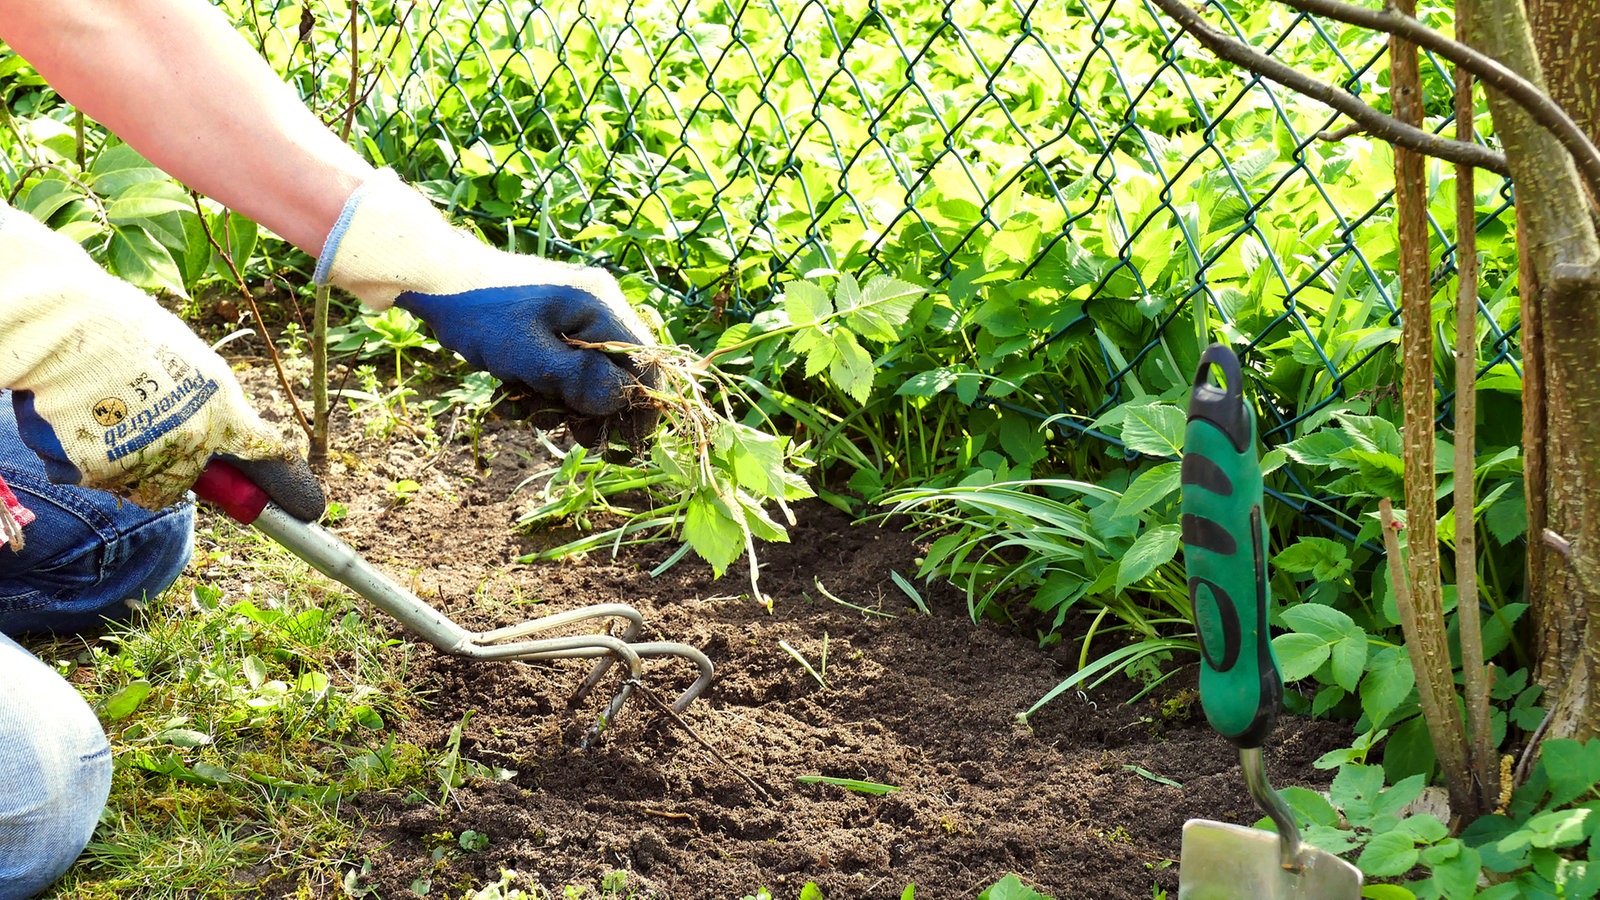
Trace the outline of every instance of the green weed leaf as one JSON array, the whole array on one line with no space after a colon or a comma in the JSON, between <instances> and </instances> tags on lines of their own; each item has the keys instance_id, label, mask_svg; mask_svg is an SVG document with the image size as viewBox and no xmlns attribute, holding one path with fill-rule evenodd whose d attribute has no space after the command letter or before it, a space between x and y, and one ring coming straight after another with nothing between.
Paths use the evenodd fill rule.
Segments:
<instances>
[{"instance_id":1,"label":"green weed leaf","mask_svg":"<svg viewBox=\"0 0 1600 900\"><path fill-rule=\"evenodd\" d=\"M1161 566L1174 559L1181 541L1181 526L1174 524L1168 524L1147 531L1139 536L1122 557L1116 580L1116 590L1119 594L1131 585L1140 581L1153 573Z\"/></svg>"},{"instance_id":2,"label":"green weed leaf","mask_svg":"<svg viewBox=\"0 0 1600 900\"><path fill-rule=\"evenodd\" d=\"M1560 807L1591 793L1600 781L1600 738L1582 742L1569 739L1548 740L1540 745L1541 763L1550 782L1550 807Z\"/></svg>"},{"instance_id":3,"label":"green weed leaf","mask_svg":"<svg viewBox=\"0 0 1600 900\"><path fill-rule=\"evenodd\" d=\"M1399 647L1379 647L1369 655L1367 673L1361 682L1359 694L1363 710L1374 723L1382 723L1411 693L1415 684L1415 673L1408 657Z\"/></svg>"},{"instance_id":4,"label":"green weed leaf","mask_svg":"<svg viewBox=\"0 0 1600 900\"><path fill-rule=\"evenodd\" d=\"M1023 883L1017 875L1009 874L978 895L978 900L1052 900Z\"/></svg>"},{"instance_id":5,"label":"green weed leaf","mask_svg":"<svg viewBox=\"0 0 1600 900\"><path fill-rule=\"evenodd\" d=\"M878 795L893 793L901 789L897 786L853 779L816 775L796 776L796 781L801 784L820 784L841 787L854 792Z\"/></svg>"},{"instance_id":6,"label":"green weed leaf","mask_svg":"<svg viewBox=\"0 0 1600 900\"><path fill-rule=\"evenodd\" d=\"M137 680L127 684L102 702L101 708L106 717L114 721L129 717L139 708L152 691L149 681Z\"/></svg>"},{"instance_id":7,"label":"green weed leaf","mask_svg":"<svg viewBox=\"0 0 1600 900\"><path fill-rule=\"evenodd\" d=\"M871 391L875 374L871 356L863 349L853 334L843 329L833 332L832 343L835 353L828 370L830 380L858 403L865 403Z\"/></svg>"},{"instance_id":8,"label":"green weed leaf","mask_svg":"<svg viewBox=\"0 0 1600 900\"><path fill-rule=\"evenodd\" d=\"M684 537L699 556L711 565L716 576L720 577L744 549L743 534L739 520L732 517L731 513L710 488L699 490L688 499L684 519Z\"/></svg>"},{"instance_id":9,"label":"green weed leaf","mask_svg":"<svg viewBox=\"0 0 1600 900\"><path fill-rule=\"evenodd\" d=\"M918 298L925 292L923 288L883 274L869 280L863 288L856 290L854 279L847 275L842 275L835 296L835 304L844 317L844 324L862 338L882 342L891 342L898 339L900 329L907 322Z\"/></svg>"},{"instance_id":10,"label":"green weed leaf","mask_svg":"<svg viewBox=\"0 0 1600 900\"><path fill-rule=\"evenodd\" d=\"M833 307L826 292L819 286L809 281L794 281L786 286L782 299L782 307L792 324L802 326L815 324L824 320L833 313Z\"/></svg>"},{"instance_id":11,"label":"green weed leaf","mask_svg":"<svg viewBox=\"0 0 1600 900\"><path fill-rule=\"evenodd\" d=\"M1169 404L1137 404L1126 407L1121 438L1129 449L1139 453L1162 457L1177 457L1181 455L1184 439L1186 420L1183 410Z\"/></svg>"},{"instance_id":12,"label":"green weed leaf","mask_svg":"<svg viewBox=\"0 0 1600 900\"><path fill-rule=\"evenodd\" d=\"M1523 826L1498 842L1495 848L1503 853L1512 853L1529 846L1537 848L1555 848L1572 846L1586 839L1586 821L1594 810L1587 807L1549 811L1534 816Z\"/></svg>"},{"instance_id":13,"label":"green weed leaf","mask_svg":"<svg viewBox=\"0 0 1600 900\"><path fill-rule=\"evenodd\" d=\"M1392 831L1372 836L1357 859L1357 866L1369 877L1396 877L1404 874L1417 864L1419 853L1411 836L1399 831Z\"/></svg>"},{"instance_id":14,"label":"green weed leaf","mask_svg":"<svg viewBox=\"0 0 1600 900\"><path fill-rule=\"evenodd\" d=\"M1158 465L1140 474L1124 492L1117 506L1116 515L1120 518L1135 516L1176 492L1181 482L1181 462L1167 462Z\"/></svg>"},{"instance_id":15,"label":"green weed leaf","mask_svg":"<svg viewBox=\"0 0 1600 900\"><path fill-rule=\"evenodd\" d=\"M1274 637L1272 643L1284 680L1290 682L1297 681L1309 677L1329 658L1332 646L1329 642L1315 635L1300 633L1286 633Z\"/></svg>"},{"instance_id":16,"label":"green weed leaf","mask_svg":"<svg viewBox=\"0 0 1600 900\"><path fill-rule=\"evenodd\" d=\"M203 732L186 728L169 728L156 734L151 738L154 743L186 748L195 748L211 744L213 740L211 736Z\"/></svg>"}]
</instances>

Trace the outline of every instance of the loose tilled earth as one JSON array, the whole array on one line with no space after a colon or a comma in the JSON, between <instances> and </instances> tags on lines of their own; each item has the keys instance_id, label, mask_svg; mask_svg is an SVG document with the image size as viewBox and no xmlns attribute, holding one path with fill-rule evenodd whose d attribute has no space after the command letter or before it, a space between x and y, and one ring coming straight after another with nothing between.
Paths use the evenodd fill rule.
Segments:
<instances>
[{"instance_id":1,"label":"loose tilled earth","mask_svg":"<svg viewBox=\"0 0 1600 900\"><path fill-rule=\"evenodd\" d=\"M716 681L682 718L723 760L641 697L635 699L595 750L575 746L604 703L598 696L573 711L566 703L589 666L581 661L541 664L464 662L422 646L411 652L412 676L431 702L397 725L402 739L438 749L465 718L461 756L518 773L508 781L473 779L442 805L392 794L365 795L344 808L364 825L358 855L374 863L363 881L384 898L412 896L412 879L427 875L436 887L482 885L513 869L523 888L598 884L608 872L630 872L624 897L738 898L764 885L786 900L814 881L828 898L898 898L911 883L918 898L969 898L1012 871L1041 892L1057 898L1150 898L1154 885L1175 893L1182 823L1193 816L1249 823L1259 818L1245 792L1232 747L1208 730L1192 693L1193 667L1135 704L1126 685L1060 697L1022 724L1017 715L1071 673L1078 647L1041 650L1030 629L969 621L963 597L947 586L923 586L936 615L922 616L889 578L892 571L914 579L920 538L891 525L863 524L819 501L800 505L790 544L760 547L762 588L775 600L770 614L751 598L739 563L721 580L691 557L654 578L649 573L676 548L661 544L556 563L516 564L515 557L555 542L551 535L519 535L512 524L532 500L531 489L515 490L549 459L525 425L491 420L480 445L486 467L459 436L435 453L404 435L378 441L341 417L326 487L349 511L333 528L366 556L470 628L495 627L588 603L627 602L645 614L650 639L684 641L705 650L717 667ZM1268 765L1274 784L1326 785L1312 760L1349 740L1347 726L1285 718L1269 744ZM688 664L654 659L647 680L658 697L671 698L692 680ZM808 774L860 779L900 788L881 797L796 780ZM432 859L442 833L487 835L484 851ZM422 488L398 506L386 484L413 478ZM825 688L779 642L820 667L826 647ZM256 373L254 392L265 407L275 390ZM824 598L822 589L847 602L891 615L868 615Z\"/></svg>"}]
</instances>

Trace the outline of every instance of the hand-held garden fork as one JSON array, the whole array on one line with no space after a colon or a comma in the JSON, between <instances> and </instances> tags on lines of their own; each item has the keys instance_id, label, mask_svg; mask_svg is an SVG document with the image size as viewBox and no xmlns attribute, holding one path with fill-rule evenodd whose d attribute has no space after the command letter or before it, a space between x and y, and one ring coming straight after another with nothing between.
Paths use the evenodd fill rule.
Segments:
<instances>
[{"instance_id":1,"label":"hand-held garden fork","mask_svg":"<svg viewBox=\"0 0 1600 900\"><path fill-rule=\"evenodd\" d=\"M1247 786L1254 801L1274 821L1279 833L1195 818L1184 823L1180 869L1179 900L1221 898L1355 900L1362 895L1360 870L1339 857L1304 843L1291 810L1268 782L1260 748L1273 727L1282 694L1282 680L1270 642L1266 534L1262 518L1263 478L1257 453L1254 414L1244 400L1240 361L1228 347L1213 344L1202 354L1191 397L1182 462L1182 532L1191 604L1201 650L1200 699L1210 725L1238 748ZM1220 371L1222 384L1213 381Z\"/></svg>"},{"instance_id":2,"label":"hand-held garden fork","mask_svg":"<svg viewBox=\"0 0 1600 900\"><path fill-rule=\"evenodd\" d=\"M347 544L315 523L302 521L273 503L265 492L230 463L213 458L193 487L197 496L213 504L240 524L253 526L332 579L342 583L445 653L470 659L538 661L577 658L599 659L572 699L573 704L582 701L616 660L624 661L629 675L583 743L585 747L614 720L644 675L642 656L678 656L696 664L700 676L674 702L673 711L680 712L705 689L714 675L713 664L699 649L676 642L634 642L644 619L632 606L616 603L592 605L485 632L470 632L390 579ZM536 634L580 622L603 618L620 618L628 622L621 635L591 634L536 638Z\"/></svg>"}]
</instances>

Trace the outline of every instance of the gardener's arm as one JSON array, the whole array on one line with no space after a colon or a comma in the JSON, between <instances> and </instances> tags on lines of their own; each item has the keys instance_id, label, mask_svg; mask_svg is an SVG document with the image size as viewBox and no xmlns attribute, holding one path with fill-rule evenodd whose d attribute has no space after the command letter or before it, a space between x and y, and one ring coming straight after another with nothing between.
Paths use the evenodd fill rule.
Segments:
<instances>
[{"instance_id":1,"label":"gardener's arm","mask_svg":"<svg viewBox=\"0 0 1600 900\"><path fill-rule=\"evenodd\" d=\"M60 93L177 179L250 217L311 254L319 254L316 280L346 289L377 310L395 303L425 319L442 342L481 369L554 400L571 413L577 434L591 446L619 440L636 446L653 432L658 412L646 388L655 382L650 365L581 345L651 344L651 336L608 273L495 250L451 226L424 197L388 173L380 174L335 137L206 0L0 0L0 38L35 66Z\"/></svg>"},{"instance_id":2,"label":"gardener's arm","mask_svg":"<svg viewBox=\"0 0 1600 900\"><path fill-rule=\"evenodd\" d=\"M374 169L327 129L208 0L0 0L0 39L30 62L63 96L177 179L260 223L307 252L317 255L351 192L373 174Z\"/></svg>"}]
</instances>

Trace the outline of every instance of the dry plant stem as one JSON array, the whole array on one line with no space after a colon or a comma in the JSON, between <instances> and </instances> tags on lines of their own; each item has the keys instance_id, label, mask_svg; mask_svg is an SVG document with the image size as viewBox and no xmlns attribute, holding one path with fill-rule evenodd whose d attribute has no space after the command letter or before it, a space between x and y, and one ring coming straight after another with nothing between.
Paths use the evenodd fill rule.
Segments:
<instances>
[{"instance_id":1,"label":"dry plant stem","mask_svg":"<svg viewBox=\"0 0 1600 900\"><path fill-rule=\"evenodd\" d=\"M1453 671L1443 608L1435 503L1435 452L1433 352L1426 159L1411 149L1395 148L1395 167L1403 366L1402 393L1404 416L1402 435L1409 552L1407 562L1410 606L1406 637L1429 730L1456 815L1475 818L1479 812L1465 728L1457 708ZM1390 43L1391 95L1396 117L1415 126L1424 121L1418 53L1415 45L1392 35ZM1414 12L1414 0L1399 0L1402 13Z\"/></svg>"},{"instance_id":2,"label":"dry plant stem","mask_svg":"<svg viewBox=\"0 0 1600 900\"><path fill-rule=\"evenodd\" d=\"M1476 559L1476 522L1475 457L1478 276L1476 229L1475 172L1470 166L1456 166L1457 298L1455 381L1454 505L1456 525L1455 565L1463 681L1470 746L1470 760L1478 790L1480 810L1491 810L1498 804L1500 770L1492 738L1489 702L1489 675L1483 655ZM1457 69L1455 111L1458 140L1472 141L1474 131L1473 74Z\"/></svg>"},{"instance_id":3,"label":"dry plant stem","mask_svg":"<svg viewBox=\"0 0 1600 900\"><path fill-rule=\"evenodd\" d=\"M228 248L222 246L212 232L204 209L197 194L192 194L191 198L205 237L212 248L224 262L232 276L234 285L251 310L256 329L260 335L275 369L279 382L285 393L297 422L310 440L315 434L302 409L282 362L253 295L246 286Z\"/></svg>"},{"instance_id":4,"label":"dry plant stem","mask_svg":"<svg viewBox=\"0 0 1600 900\"><path fill-rule=\"evenodd\" d=\"M1405 147L1435 158L1468 164L1504 175L1509 174L1508 164L1504 155L1481 146L1447 139L1380 112L1348 91L1313 78L1256 50L1249 45L1214 28L1189 5L1189 0L1152 0L1184 29L1219 57L1322 103L1355 120L1366 132L1397 147Z\"/></svg>"},{"instance_id":5,"label":"dry plant stem","mask_svg":"<svg viewBox=\"0 0 1600 900\"><path fill-rule=\"evenodd\" d=\"M1389 34L1438 54L1483 82L1485 86L1501 93L1524 110L1530 118L1543 127L1571 154L1590 189L1600 196L1600 151L1589 140L1583 129L1537 85L1492 57L1456 40L1448 38L1417 20L1412 12L1405 11L1392 1L1380 10L1358 6L1343 0L1279 0L1285 4L1300 11Z\"/></svg>"}]
</instances>

